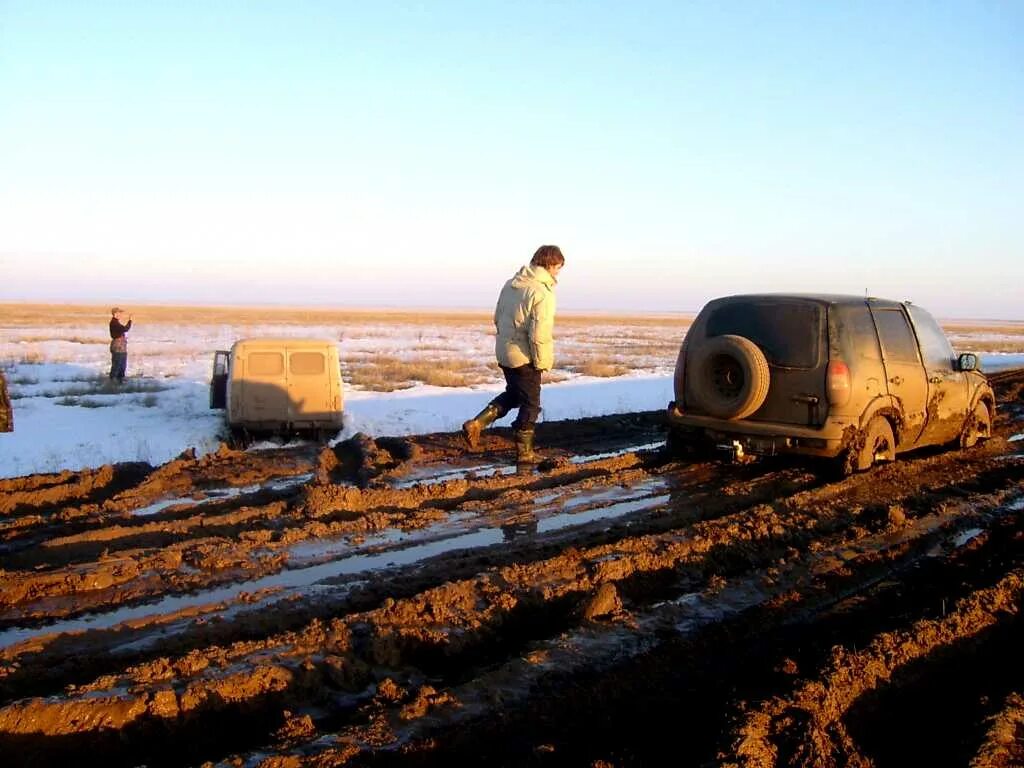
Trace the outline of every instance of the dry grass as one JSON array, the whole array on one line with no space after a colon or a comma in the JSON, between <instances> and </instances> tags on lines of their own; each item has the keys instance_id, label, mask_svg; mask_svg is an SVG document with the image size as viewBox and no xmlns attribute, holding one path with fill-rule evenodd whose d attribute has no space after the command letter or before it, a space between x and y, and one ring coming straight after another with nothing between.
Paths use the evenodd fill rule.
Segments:
<instances>
[{"instance_id":1,"label":"dry grass","mask_svg":"<svg viewBox=\"0 0 1024 768\"><path fill-rule=\"evenodd\" d=\"M158 381L141 378L130 378L119 384L112 383L106 375L95 375L90 377L69 380L70 386L63 386L58 389L49 389L39 392L32 393L32 397L40 397L52 399L59 398L58 402L62 405L74 405L69 400L99 395L151 393L147 397L155 397L154 393L169 390L169 386ZM20 399L26 397L24 393L13 391L10 399ZM30 380L22 383L34 384L39 382ZM102 407L105 403L98 405L84 407Z\"/></svg>"},{"instance_id":2,"label":"dry grass","mask_svg":"<svg viewBox=\"0 0 1024 768\"><path fill-rule=\"evenodd\" d=\"M14 364L40 364L47 361L42 352L36 349L29 349L25 350L18 350L7 362Z\"/></svg>"},{"instance_id":3,"label":"dry grass","mask_svg":"<svg viewBox=\"0 0 1024 768\"><path fill-rule=\"evenodd\" d=\"M187 325L226 324L324 325L399 324L441 327L483 325L492 326L493 310L425 310L321 308L137 305L128 308L138 323ZM69 327L96 324L104 328L110 317L110 307L103 305L61 305L18 303L0 303L0 327ZM565 327L590 326L658 326L687 327L692 320L693 314L673 314L577 313L569 311L559 311L558 324Z\"/></svg>"},{"instance_id":4,"label":"dry grass","mask_svg":"<svg viewBox=\"0 0 1024 768\"><path fill-rule=\"evenodd\" d=\"M388 356L375 356L371 358L352 359L341 363L343 380L348 384L372 391L391 391L410 388L418 383L442 387L465 387L492 381L494 376L484 365L455 358L443 358L428 360L411 360Z\"/></svg>"},{"instance_id":5,"label":"dry grass","mask_svg":"<svg viewBox=\"0 0 1024 768\"><path fill-rule=\"evenodd\" d=\"M93 398L86 398L74 396L68 396L55 400L56 404L63 406L87 408L93 409L117 406L117 402L112 400L101 400Z\"/></svg>"},{"instance_id":6,"label":"dry grass","mask_svg":"<svg viewBox=\"0 0 1024 768\"><path fill-rule=\"evenodd\" d=\"M619 376L629 373L635 369L618 358L610 356L580 356L560 363L559 367L580 375L586 376L608 378Z\"/></svg>"},{"instance_id":7,"label":"dry grass","mask_svg":"<svg viewBox=\"0 0 1024 768\"><path fill-rule=\"evenodd\" d=\"M951 339L952 345L957 352L965 352L981 350L993 353L1024 353L1024 335L1019 341L998 339L994 340L976 340L957 338Z\"/></svg>"},{"instance_id":8,"label":"dry grass","mask_svg":"<svg viewBox=\"0 0 1024 768\"><path fill-rule=\"evenodd\" d=\"M92 336L88 337L84 336L62 336L55 334L49 335L23 335L18 337L18 343L25 343L64 342L85 345L108 345L110 341L109 336Z\"/></svg>"},{"instance_id":9,"label":"dry grass","mask_svg":"<svg viewBox=\"0 0 1024 768\"><path fill-rule=\"evenodd\" d=\"M969 321L960 321L953 320L941 322L942 327L949 333L953 332L986 335L1024 335L1024 321L1015 322L1009 321L988 324Z\"/></svg>"}]
</instances>

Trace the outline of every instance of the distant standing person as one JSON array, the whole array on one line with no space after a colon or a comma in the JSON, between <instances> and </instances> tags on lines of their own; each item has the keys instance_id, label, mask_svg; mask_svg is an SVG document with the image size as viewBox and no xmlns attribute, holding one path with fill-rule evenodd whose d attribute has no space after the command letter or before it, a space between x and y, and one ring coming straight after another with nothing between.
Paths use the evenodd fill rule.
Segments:
<instances>
[{"instance_id":1,"label":"distant standing person","mask_svg":"<svg viewBox=\"0 0 1024 768\"><path fill-rule=\"evenodd\" d=\"M126 374L127 358L127 341L126 334L132 327L132 314L127 314L127 323L124 323L125 313L120 307L114 307L111 311L112 316L109 325L111 339L110 346L111 357L110 380L122 383Z\"/></svg>"},{"instance_id":2,"label":"distant standing person","mask_svg":"<svg viewBox=\"0 0 1024 768\"><path fill-rule=\"evenodd\" d=\"M0 370L0 432L12 432L14 428L11 404L4 373Z\"/></svg>"},{"instance_id":3,"label":"distant standing person","mask_svg":"<svg viewBox=\"0 0 1024 768\"><path fill-rule=\"evenodd\" d=\"M496 357L506 381L506 389L473 418L463 424L463 433L470 449L477 449L482 430L517 407L518 413L512 425L515 433L518 464L534 464L541 458L534 452L534 426L539 415L542 372L553 367L553 329L556 305L554 288L565 259L560 249L553 245L543 245L535 252L529 265L523 267L504 286L500 293L494 315L496 330Z\"/></svg>"}]
</instances>

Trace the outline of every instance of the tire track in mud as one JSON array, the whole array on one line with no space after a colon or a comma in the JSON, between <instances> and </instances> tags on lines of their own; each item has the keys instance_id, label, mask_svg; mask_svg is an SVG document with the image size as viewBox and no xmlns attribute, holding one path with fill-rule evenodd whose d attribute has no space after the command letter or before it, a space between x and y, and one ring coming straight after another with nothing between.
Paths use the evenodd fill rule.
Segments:
<instances>
[{"instance_id":1,"label":"tire track in mud","mask_svg":"<svg viewBox=\"0 0 1024 768\"><path fill-rule=\"evenodd\" d=\"M991 723L981 747L970 763L970 768L1008 768L1024 764L1024 697L1019 693L1014 692L1007 697L1004 708L991 718Z\"/></svg>"},{"instance_id":2,"label":"tire track in mud","mask_svg":"<svg viewBox=\"0 0 1024 768\"><path fill-rule=\"evenodd\" d=\"M545 425L551 460L540 473L516 474L507 469L507 436L497 432L479 455L465 456L453 435L422 436L405 442L357 441L320 454L282 451L279 462L229 453L164 469L160 480L104 494L90 489L82 504L20 500L12 512L54 517L33 523L39 554L18 550L24 569L1 574L6 623L0 636L0 752L16 756L15 765L55 764L86 748L110 765L186 765L208 760L257 765L432 763L486 755L493 764L603 760L618 764L657 757L680 712L708 726L686 743L686 760L710 759L730 746L723 719L740 697L768 698L792 677L776 670L798 637L800 648L857 637L861 645L907 621L922 621L935 593L922 589L899 617L882 610L895 585L911 585L919 569L959 575L943 581L952 600L954 579L985 590L1020 566L1021 443L1007 440L1022 431L1020 371L995 382L1002 403L994 440L964 453L924 453L837 483L799 464L776 460L747 466L678 463L652 450L659 437L660 413ZM66 577L107 573L102 551L141 567L118 583L80 586ZM94 515L75 531L55 518L66 510ZM824 669L824 649L798 657L801 669ZM142 517L133 511L182 498ZM225 486L242 490L227 498L209 494ZM856 627L830 617L857 613ZM973 747L981 755L982 727Z\"/></svg>"}]
</instances>

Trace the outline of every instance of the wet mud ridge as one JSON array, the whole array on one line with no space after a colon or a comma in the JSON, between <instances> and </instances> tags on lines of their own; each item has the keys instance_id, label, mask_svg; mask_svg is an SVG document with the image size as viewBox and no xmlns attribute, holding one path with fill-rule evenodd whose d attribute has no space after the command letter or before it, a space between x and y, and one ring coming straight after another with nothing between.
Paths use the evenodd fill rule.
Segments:
<instances>
[{"instance_id":1,"label":"wet mud ridge","mask_svg":"<svg viewBox=\"0 0 1024 768\"><path fill-rule=\"evenodd\" d=\"M536 471L516 472L509 433L488 433L478 453L466 453L451 433L374 441L361 435L331 448L302 447L181 457L161 467L133 464L0 481L0 754L4 766L57 766L83 757L106 766L558 765L901 766L911 765L1018 766L1024 764L1024 521L1024 370L991 377L1000 403L992 440L964 451L923 451L844 480L808 463L775 459L740 465L682 460L665 453L662 413L641 413L539 425L538 440L548 458Z\"/></svg>"}]
</instances>

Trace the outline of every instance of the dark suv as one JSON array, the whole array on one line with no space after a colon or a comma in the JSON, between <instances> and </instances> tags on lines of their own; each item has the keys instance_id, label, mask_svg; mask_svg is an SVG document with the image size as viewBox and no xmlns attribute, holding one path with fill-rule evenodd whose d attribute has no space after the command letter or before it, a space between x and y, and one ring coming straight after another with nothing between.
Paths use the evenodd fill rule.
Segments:
<instances>
[{"instance_id":1,"label":"dark suv","mask_svg":"<svg viewBox=\"0 0 1024 768\"><path fill-rule=\"evenodd\" d=\"M682 343L675 370L674 399L668 409L670 444L725 448L737 458L749 453L792 453L839 458L847 471L869 468L874 462L894 460L896 453L928 445L956 443L965 448L990 435L995 409L995 397L973 354L956 355L939 325L928 312L908 302L838 295L763 295L730 296L711 301L701 310Z\"/></svg>"}]
</instances>

